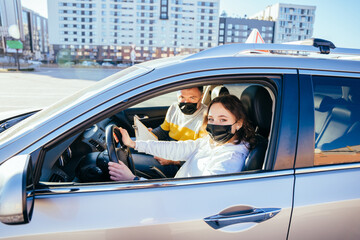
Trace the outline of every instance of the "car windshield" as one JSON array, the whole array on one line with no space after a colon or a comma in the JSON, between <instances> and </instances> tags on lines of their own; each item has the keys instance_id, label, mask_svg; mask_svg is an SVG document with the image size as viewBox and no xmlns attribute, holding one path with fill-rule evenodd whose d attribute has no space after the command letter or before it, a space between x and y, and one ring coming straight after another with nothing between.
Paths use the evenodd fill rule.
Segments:
<instances>
[{"instance_id":1,"label":"car windshield","mask_svg":"<svg viewBox=\"0 0 360 240\"><path fill-rule=\"evenodd\" d=\"M45 121L55 115L60 111L66 108L70 108L74 106L96 94L126 81L145 74L151 71L151 68L146 68L139 65L127 68L96 83L56 103L25 120L0 134L0 147L3 141L7 141L11 138L15 138L26 132L31 131L37 124Z\"/></svg>"}]
</instances>

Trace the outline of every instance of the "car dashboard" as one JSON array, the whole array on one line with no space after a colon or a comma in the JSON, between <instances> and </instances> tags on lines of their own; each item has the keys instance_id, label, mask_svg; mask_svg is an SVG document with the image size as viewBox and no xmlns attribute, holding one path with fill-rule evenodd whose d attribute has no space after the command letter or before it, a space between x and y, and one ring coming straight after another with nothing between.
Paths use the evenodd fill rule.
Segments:
<instances>
[{"instance_id":1,"label":"car dashboard","mask_svg":"<svg viewBox=\"0 0 360 240\"><path fill-rule=\"evenodd\" d=\"M100 154L106 152L106 145L105 132L106 126L115 122L119 126L117 121L113 121L115 117L111 117L95 124L88 128L83 132L75 135L53 148L47 151L44 158L40 181L45 182L82 182L86 181L81 177L80 171L80 167L86 158L92 158L96 157ZM93 163L88 163L88 165L96 164L96 159L92 159Z\"/></svg>"}]
</instances>

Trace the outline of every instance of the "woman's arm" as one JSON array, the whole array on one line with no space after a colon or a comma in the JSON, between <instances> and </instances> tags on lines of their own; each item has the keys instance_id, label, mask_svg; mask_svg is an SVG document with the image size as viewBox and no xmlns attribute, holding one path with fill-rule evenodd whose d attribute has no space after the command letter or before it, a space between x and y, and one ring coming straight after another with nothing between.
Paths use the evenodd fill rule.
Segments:
<instances>
[{"instance_id":1,"label":"woman's arm","mask_svg":"<svg viewBox=\"0 0 360 240\"><path fill-rule=\"evenodd\" d=\"M198 140L178 141L136 141L136 145L135 149L140 152L142 152L159 157L170 160L177 161L185 161L197 150L199 143L199 138Z\"/></svg>"},{"instance_id":2,"label":"woman's arm","mask_svg":"<svg viewBox=\"0 0 360 240\"><path fill-rule=\"evenodd\" d=\"M201 139L184 141L177 141L179 142L171 141L138 141L134 142L130 137L126 129L120 128L119 129L122 135L122 139L123 143L127 146L135 149L140 152L144 152L152 155L170 160L185 160L189 158L195 151L198 147Z\"/></svg>"}]
</instances>

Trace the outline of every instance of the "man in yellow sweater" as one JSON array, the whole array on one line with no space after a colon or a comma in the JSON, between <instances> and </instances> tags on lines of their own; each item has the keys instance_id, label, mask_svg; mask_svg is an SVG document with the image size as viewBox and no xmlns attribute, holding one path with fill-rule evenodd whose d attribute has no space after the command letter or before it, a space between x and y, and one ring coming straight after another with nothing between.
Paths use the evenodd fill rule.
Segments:
<instances>
[{"instance_id":1,"label":"man in yellow sweater","mask_svg":"<svg viewBox=\"0 0 360 240\"><path fill-rule=\"evenodd\" d=\"M163 124L156 128L151 131L157 136L159 140L173 140L177 141L190 140L195 140L201 137L206 133L201 128L203 121L204 114L207 109L206 105L202 104L201 102L203 94L203 87L194 87L196 88L183 89L178 92L178 101L170 106L168 110ZM176 162L156 157L154 158L159 161L161 165L169 165L171 164L180 165L180 161L176 161Z\"/></svg>"}]
</instances>

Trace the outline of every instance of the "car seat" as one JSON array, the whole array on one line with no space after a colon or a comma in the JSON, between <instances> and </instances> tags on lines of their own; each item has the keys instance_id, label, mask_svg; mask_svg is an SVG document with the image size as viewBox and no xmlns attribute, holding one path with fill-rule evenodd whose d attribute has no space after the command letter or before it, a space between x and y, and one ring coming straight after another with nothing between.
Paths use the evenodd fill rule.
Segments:
<instances>
[{"instance_id":1,"label":"car seat","mask_svg":"<svg viewBox=\"0 0 360 240\"><path fill-rule=\"evenodd\" d=\"M242 102L249 118L251 122L255 128L256 134L256 143L255 147L251 150L245 162L244 171L254 170L258 170L262 168L268 144L268 137L270 132L272 115L272 101L271 97L269 93L264 87L257 85L253 85L246 88L243 92L240 99Z\"/></svg>"},{"instance_id":2,"label":"car seat","mask_svg":"<svg viewBox=\"0 0 360 240\"><path fill-rule=\"evenodd\" d=\"M346 93L345 100L342 98L335 104L325 122L324 121L324 125L315 142L315 148L323 150L330 150L337 149L349 146L360 145L360 138L358 137L360 133L360 113L359 109L360 103L360 94L358 90L353 87Z\"/></svg>"},{"instance_id":3,"label":"car seat","mask_svg":"<svg viewBox=\"0 0 360 240\"><path fill-rule=\"evenodd\" d=\"M335 105L336 101L332 98L328 96L321 94L314 94L314 106L315 112L314 110L315 118L315 138L316 140L321 131L327 118L328 118L331 113L331 112Z\"/></svg>"},{"instance_id":4,"label":"car seat","mask_svg":"<svg viewBox=\"0 0 360 240\"><path fill-rule=\"evenodd\" d=\"M220 96L226 95L229 94L229 90L224 86L223 85L219 85L212 89L211 94L211 100L212 100L217 97Z\"/></svg>"}]
</instances>

